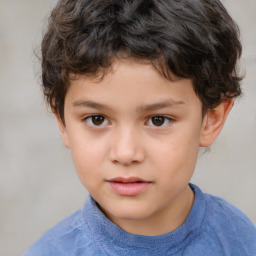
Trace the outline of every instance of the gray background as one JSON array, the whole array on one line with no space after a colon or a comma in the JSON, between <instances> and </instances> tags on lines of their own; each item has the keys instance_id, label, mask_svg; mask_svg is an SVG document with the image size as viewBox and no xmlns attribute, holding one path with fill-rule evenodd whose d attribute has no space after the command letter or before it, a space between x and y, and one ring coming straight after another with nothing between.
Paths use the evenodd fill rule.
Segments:
<instances>
[{"instance_id":1,"label":"gray background","mask_svg":"<svg viewBox=\"0 0 256 256\"><path fill-rule=\"evenodd\" d=\"M51 113L46 109L39 86L39 76L40 66L33 52L39 44L46 15L53 6L56 1L50 0L37 1L33 0L0 0L0 208L0 256L13 256L20 255L34 240L38 238L50 227L79 208L83 206L86 196L86 192L77 179L72 162L70 152L62 145L55 121ZM205 191L225 198L246 213L256 225L256 84L256 0L227 0L223 2L231 14L240 26L244 48L242 63L243 69L246 69L247 76L243 83L244 91L243 97L238 99L219 138L212 147L210 153L199 155L199 162L193 180L197 184Z\"/></svg>"}]
</instances>

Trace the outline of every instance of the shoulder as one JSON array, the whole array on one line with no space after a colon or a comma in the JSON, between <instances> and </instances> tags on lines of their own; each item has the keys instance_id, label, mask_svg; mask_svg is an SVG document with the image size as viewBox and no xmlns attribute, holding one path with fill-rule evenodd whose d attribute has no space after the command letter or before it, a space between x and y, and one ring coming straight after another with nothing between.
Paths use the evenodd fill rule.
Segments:
<instances>
[{"instance_id":1,"label":"shoulder","mask_svg":"<svg viewBox=\"0 0 256 256\"><path fill-rule=\"evenodd\" d=\"M250 221L248 217L237 208L228 202L221 198L207 194L203 194L206 202L206 211L205 218L202 230L203 230L202 234L212 243L216 245L217 243L225 251L230 255L256 255L256 228L254 224Z\"/></svg>"},{"instance_id":2,"label":"shoulder","mask_svg":"<svg viewBox=\"0 0 256 256\"><path fill-rule=\"evenodd\" d=\"M213 220L215 224L223 225L227 223L232 226L233 226L234 230L242 228L246 228L250 229L255 230L255 226L253 224L249 219L243 212L233 205L225 200L219 197L208 194L204 194L204 196L206 203L206 209L209 223L211 223Z\"/></svg>"},{"instance_id":3,"label":"shoulder","mask_svg":"<svg viewBox=\"0 0 256 256\"><path fill-rule=\"evenodd\" d=\"M75 248L79 248L81 246L78 244L83 243L82 238L89 243L90 239L90 232L85 232L86 227L84 218L83 217L83 213L81 209L65 219L49 230L37 241L22 255L25 256L37 256L46 255L50 256L63 255L61 256L68 255L74 255L72 250Z\"/></svg>"}]
</instances>

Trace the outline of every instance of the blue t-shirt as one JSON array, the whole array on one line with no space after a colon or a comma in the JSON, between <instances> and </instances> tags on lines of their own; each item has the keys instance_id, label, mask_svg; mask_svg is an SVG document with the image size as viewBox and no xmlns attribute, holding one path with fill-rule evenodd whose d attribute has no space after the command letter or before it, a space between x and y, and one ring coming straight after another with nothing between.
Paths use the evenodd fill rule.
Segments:
<instances>
[{"instance_id":1,"label":"blue t-shirt","mask_svg":"<svg viewBox=\"0 0 256 256\"><path fill-rule=\"evenodd\" d=\"M224 200L202 192L197 186L191 185L195 195L194 203L190 213L183 225L171 232L163 235L153 236L133 235L123 230L110 221L99 209L93 199L89 196L83 210L79 210L58 224L47 232L43 237L33 244L23 256L102 256L106 255L117 256L165 256L169 255L184 256L256 256L256 228L248 218L236 208Z\"/></svg>"}]
</instances>

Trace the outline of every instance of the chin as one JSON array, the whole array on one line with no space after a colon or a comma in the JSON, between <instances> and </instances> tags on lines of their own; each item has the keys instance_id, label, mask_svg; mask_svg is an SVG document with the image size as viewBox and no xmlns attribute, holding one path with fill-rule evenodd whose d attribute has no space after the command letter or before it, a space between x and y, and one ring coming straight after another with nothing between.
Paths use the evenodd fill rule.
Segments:
<instances>
[{"instance_id":1,"label":"chin","mask_svg":"<svg viewBox=\"0 0 256 256\"><path fill-rule=\"evenodd\" d=\"M127 204L125 207L119 206L116 205L114 209L110 209L106 211L103 210L107 217L113 221L115 219L131 221L135 221L144 219L150 217L152 213L151 213L149 208L148 207L144 207L141 205L132 205Z\"/></svg>"}]
</instances>

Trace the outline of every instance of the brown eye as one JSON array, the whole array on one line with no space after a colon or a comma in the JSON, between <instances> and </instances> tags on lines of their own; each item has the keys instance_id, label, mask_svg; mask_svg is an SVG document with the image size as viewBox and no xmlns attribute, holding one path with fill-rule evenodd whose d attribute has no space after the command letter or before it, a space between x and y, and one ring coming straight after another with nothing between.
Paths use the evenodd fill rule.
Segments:
<instances>
[{"instance_id":1,"label":"brown eye","mask_svg":"<svg viewBox=\"0 0 256 256\"><path fill-rule=\"evenodd\" d=\"M156 116L152 118L152 123L156 126L162 126L165 120L165 118L161 116Z\"/></svg>"},{"instance_id":2,"label":"brown eye","mask_svg":"<svg viewBox=\"0 0 256 256\"><path fill-rule=\"evenodd\" d=\"M103 116L99 115L94 115L87 117L85 120L88 124L95 127L96 126L100 127L105 125L108 124L108 120Z\"/></svg>"},{"instance_id":3,"label":"brown eye","mask_svg":"<svg viewBox=\"0 0 256 256\"><path fill-rule=\"evenodd\" d=\"M151 126L160 127L166 126L167 125L171 122L171 118L169 118L165 116L154 116L150 118L147 124Z\"/></svg>"}]
</instances>

